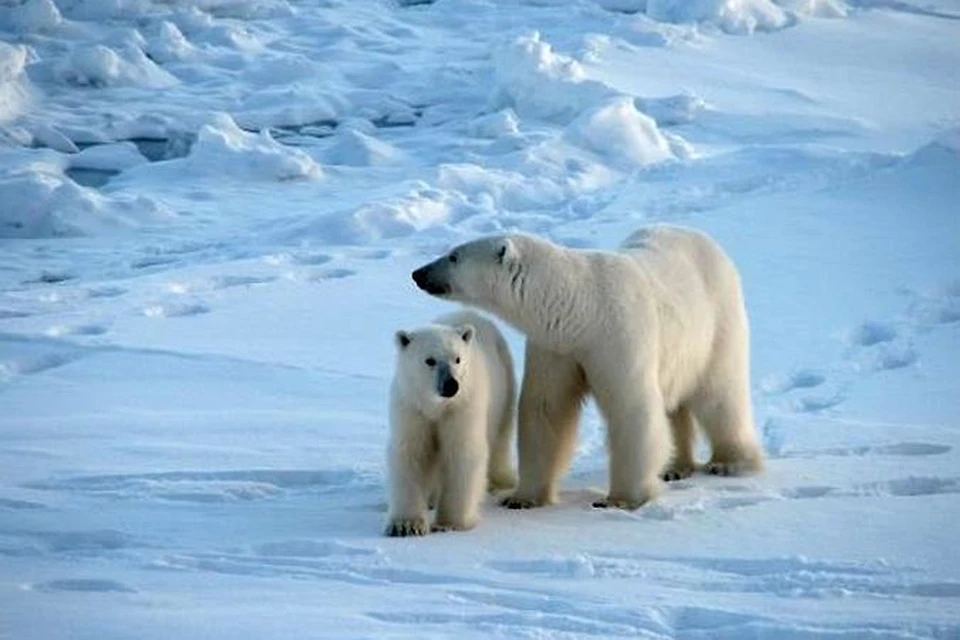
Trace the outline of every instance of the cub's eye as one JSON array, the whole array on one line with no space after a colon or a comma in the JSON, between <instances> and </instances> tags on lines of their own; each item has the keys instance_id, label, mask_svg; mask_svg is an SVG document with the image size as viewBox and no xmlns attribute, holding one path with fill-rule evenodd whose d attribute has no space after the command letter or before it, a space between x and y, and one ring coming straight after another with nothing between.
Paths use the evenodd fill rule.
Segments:
<instances>
[{"instance_id":1,"label":"cub's eye","mask_svg":"<svg viewBox=\"0 0 960 640\"><path fill-rule=\"evenodd\" d=\"M449 257L449 261L452 263L456 263L458 260L457 256L455 254L451 254Z\"/></svg>"},{"instance_id":2,"label":"cub's eye","mask_svg":"<svg viewBox=\"0 0 960 640\"><path fill-rule=\"evenodd\" d=\"M455 360L456 365L457 364L460 364L461 360L458 356Z\"/></svg>"},{"instance_id":3,"label":"cub's eye","mask_svg":"<svg viewBox=\"0 0 960 640\"><path fill-rule=\"evenodd\" d=\"M433 367L436 365L436 361L434 358L430 357L425 360L425 364L429 367Z\"/></svg>"}]
</instances>

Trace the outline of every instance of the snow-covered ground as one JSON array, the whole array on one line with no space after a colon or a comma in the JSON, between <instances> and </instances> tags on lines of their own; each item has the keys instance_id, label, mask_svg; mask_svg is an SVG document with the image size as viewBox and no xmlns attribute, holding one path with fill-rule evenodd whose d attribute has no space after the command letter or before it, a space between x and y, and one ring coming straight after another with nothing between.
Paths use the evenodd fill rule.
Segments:
<instances>
[{"instance_id":1,"label":"snow-covered ground","mask_svg":"<svg viewBox=\"0 0 960 640\"><path fill-rule=\"evenodd\" d=\"M325 638L960 638L960 2L949 0L504 0L438 0L435 4L378 0L19 0L0 3L0 637L16 639ZM602 422L590 408L560 505L519 513L488 505L474 531L400 540L383 537L387 389L393 366L393 334L450 307L415 290L409 271L454 243L503 228L534 232L575 247L613 247L637 224L670 221L707 230L727 248L742 270L752 325L754 403L770 463L763 475L747 478L696 477L672 484L658 501L635 512L593 510L589 502L606 487ZM519 369L523 337L507 329Z\"/></svg>"}]
</instances>

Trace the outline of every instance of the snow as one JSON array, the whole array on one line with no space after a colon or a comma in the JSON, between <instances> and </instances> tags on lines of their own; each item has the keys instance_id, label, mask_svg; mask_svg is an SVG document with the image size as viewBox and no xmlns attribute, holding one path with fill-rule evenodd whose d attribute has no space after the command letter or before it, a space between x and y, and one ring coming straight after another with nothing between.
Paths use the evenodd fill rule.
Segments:
<instances>
[{"instance_id":1,"label":"snow","mask_svg":"<svg viewBox=\"0 0 960 640\"><path fill-rule=\"evenodd\" d=\"M0 636L31 639L88 638L484 637L801 638L960 638L960 561L955 551L960 502L960 217L960 7L955 1L643 0L370 2L255 0L25 0L0 7ZM537 233L573 247L613 247L638 225L659 220L704 229L724 245L741 269L751 321L753 401L769 462L763 474L746 478L695 477L668 485L661 498L635 512L597 511L588 505L607 485L603 423L589 404L559 505L521 513L499 509L491 496L476 530L402 541L383 537L387 391L393 360L393 333L450 308L416 290L408 273L458 241L506 229ZM505 327L520 372L524 338Z\"/></svg>"}]
</instances>

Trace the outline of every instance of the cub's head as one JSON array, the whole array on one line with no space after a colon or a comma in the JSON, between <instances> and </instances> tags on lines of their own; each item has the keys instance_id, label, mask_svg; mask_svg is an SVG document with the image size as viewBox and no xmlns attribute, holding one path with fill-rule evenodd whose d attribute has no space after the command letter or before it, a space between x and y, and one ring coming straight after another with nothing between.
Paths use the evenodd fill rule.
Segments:
<instances>
[{"instance_id":1,"label":"cub's head","mask_svg":"<svg viewBox=\"0 0 960 640\"><path fill-rule=\"evenodd\" d=\"M461 397L469 369L475 330L471 324L455 327L432 325L409 331L396 331L395 338L397 353L397 383L401 385L403 394L424 410L436 409Z\"/></svg>"},{"instance_id":2,"label":"cub's head","mask_svg":"<svg viewBox=\"0 0 960 640\"><path fill-rule=\"evenodd\" d=\"M434 296L484 308L495 313L504 311L522 283L522 268L520 262L520 247L526 239L513 235L504 235L479 239L458 246L439 258L413 271L412 278L420 289Z\"/></svg>"}]
</instances>

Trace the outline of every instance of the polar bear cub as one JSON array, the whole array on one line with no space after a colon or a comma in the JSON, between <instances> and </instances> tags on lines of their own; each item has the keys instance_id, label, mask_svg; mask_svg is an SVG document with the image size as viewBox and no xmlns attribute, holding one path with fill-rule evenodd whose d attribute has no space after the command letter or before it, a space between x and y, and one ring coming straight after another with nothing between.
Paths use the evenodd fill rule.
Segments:
<instances>
[{"instance_id":1,"label":"polar bear cub","mask_svg":"<svg viewBox=\"0 0 960 640\"><path fill-rule=\"evenodd\" d=\"M409 331L396 332L397 361L390 396L390 437L388 450L389 512L385 534L391 536L425 535L428 531L427 514L429 503L436 502L436 516L431 530L469 530L476 525L486 489L496 490L512 488L516 482L511 453L514 424L516 383L512 358L503 335L491 321L468 309L437 317L431 324Z\"/></svg>"}]
</instances>

